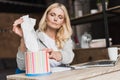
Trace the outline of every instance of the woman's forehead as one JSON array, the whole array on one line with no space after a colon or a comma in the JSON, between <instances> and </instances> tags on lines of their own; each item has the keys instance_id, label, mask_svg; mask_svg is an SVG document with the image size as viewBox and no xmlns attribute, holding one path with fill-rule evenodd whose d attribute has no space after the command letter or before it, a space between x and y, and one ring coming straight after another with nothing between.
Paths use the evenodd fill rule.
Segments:
<instances>
[{"instance_id":1,"label":"woman's forehead","mask_svg":"<svg viewBox=\"0 0 120 80\"><path fill-rule=\"evenodd\" d=\"M58 13L64 15L64 13L63 9L59 7L54 7L56 8L52 8L49 12L53 12Z\"/></svg>"}]
</instances>

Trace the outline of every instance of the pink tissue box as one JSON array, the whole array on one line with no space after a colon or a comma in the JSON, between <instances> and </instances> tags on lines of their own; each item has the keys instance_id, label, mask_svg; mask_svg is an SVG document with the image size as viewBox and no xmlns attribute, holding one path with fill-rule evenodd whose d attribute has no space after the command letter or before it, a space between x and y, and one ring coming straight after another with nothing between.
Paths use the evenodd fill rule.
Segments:
<instances>
[{"instance_id":1,"label":"pink tissue box","mask_svg":"<svg viewBox=\"0 0 120 80\"><path fill-rule=\"evenodd\" d=\"M50 70L49 56L49 54L44 51L39 51L37 52L26 52L25 55L25 60L26 74L28 76L37 76L49 74L51 73Z\"/></svg>"}]
</instances>

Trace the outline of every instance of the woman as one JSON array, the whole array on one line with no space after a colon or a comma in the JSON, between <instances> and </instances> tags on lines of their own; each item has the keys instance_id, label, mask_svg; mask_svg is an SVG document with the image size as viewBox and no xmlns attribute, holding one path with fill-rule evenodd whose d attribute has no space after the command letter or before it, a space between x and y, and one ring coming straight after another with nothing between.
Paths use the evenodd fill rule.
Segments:
<instances>
[{"instance_id":1,"label":"woman","mask_svg":"<svg viewBox=\"0 0 120 80\"><path fill-rule=\"evenodd\" d=\"M38 34L38 38L43 42L38 42L40 43L39 45L41 49L47 50L47 51L49 54L50 62L50 66L52 67L59 66L63 64L70 64L72 61L74 57L74 54L72 50L73 48L73 43L71 39L72 31L70 23L70 19L69 18L68 13L64 5L59 3L55 3L51 5L46 9L46 10L39 24L39 26L37 30L36 29L37 36ZM26 50L26 48L23 37L23 33L21 27L17 26L23 22L23 20L24 19L20 18L16 20L13 25L13 31L18 35L21 37L21 41L20 46L18 50L17 57L17 64L19 69L24 70L25 68L24 58L24 54ZM43 44L43 43L46 45L45 47ZM46 47L47 45L47 49Z\"/></svg>"}]
</instances>

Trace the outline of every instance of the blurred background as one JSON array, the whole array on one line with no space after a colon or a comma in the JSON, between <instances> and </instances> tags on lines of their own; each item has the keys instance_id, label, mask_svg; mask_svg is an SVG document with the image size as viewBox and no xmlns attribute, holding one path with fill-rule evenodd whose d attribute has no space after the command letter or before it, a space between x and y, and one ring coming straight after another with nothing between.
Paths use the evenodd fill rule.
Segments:
<instances>
[{"instance_id":1,"label":"blurred background","mask_svg":"<svg viewBox=\"0 0 120 80\"><path fill-rule=\"evenodd\" d=\"M92 14L89 12L93 9L99 10L96 4L97 2L97 0L0 0L0 80L6 80L6 75L13 74L15 73L16 65L16 55L19 45L20 37L19 37L15 34L12 31L12 25L14 21L15 20L20 17L28 14L30 15L30 17L37 19L37 22L35 26L35 29L37 29L39 20L41 19L41 17L43 14L48 5L55 2L63 3L67 8L71 19L77 18L85 15ZM92 39L97 39L104 38L105 36L103 21L101 20L102 21L97 21L93 23L94 22L88 23L90 22L80 25L72 25L73 30L73 41L77 44L78 42L80 47L80 39L82 35L86 32L90 33ZM113 42L111 43L116 45L120 44L120 35L119 37L120 31L120 22L119 24L120 18L119 13L116 13L117 16L109 20L108 21L109 31L110 37L111 37ZM109 8L120 5L120 0L109 0L109 3L108 8ZM76 39L74 37L77 37L78 40L76 42Z\"/></svg>"}]
</instances>

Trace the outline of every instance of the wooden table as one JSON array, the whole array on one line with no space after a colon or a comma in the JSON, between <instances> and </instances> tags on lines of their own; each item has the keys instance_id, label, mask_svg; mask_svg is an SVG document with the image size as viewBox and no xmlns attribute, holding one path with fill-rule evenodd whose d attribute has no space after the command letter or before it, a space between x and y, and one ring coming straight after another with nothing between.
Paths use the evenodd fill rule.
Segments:
<instances>
[{"instance_id":1,"label":"wooden table","mask_svg":"<svg viewBox=\"0 0 120 80\"><path fill-rule=\"evenodd\" d=\"M85 80L120 80L120 71L117 71L113 72L106 74L94 77L87 79Z\"/></svg>"},{"instance_id":2,"label":"wooden table","mask_svg":"<svg viewBox=\"0 0 120 80\"><path fill-rule=\"evenodd\" d=\"M49 75L45 76L29 77L24 75L26 74L22 73L24 74L17 74L9 75L7 76L7 80L120 80L120 60L117 65L113 67L94 67L81 69L77 70L73 70L58 72L53 73ZM78 65L80 65L79 63Z\"/></svg>"}]
</instances>

